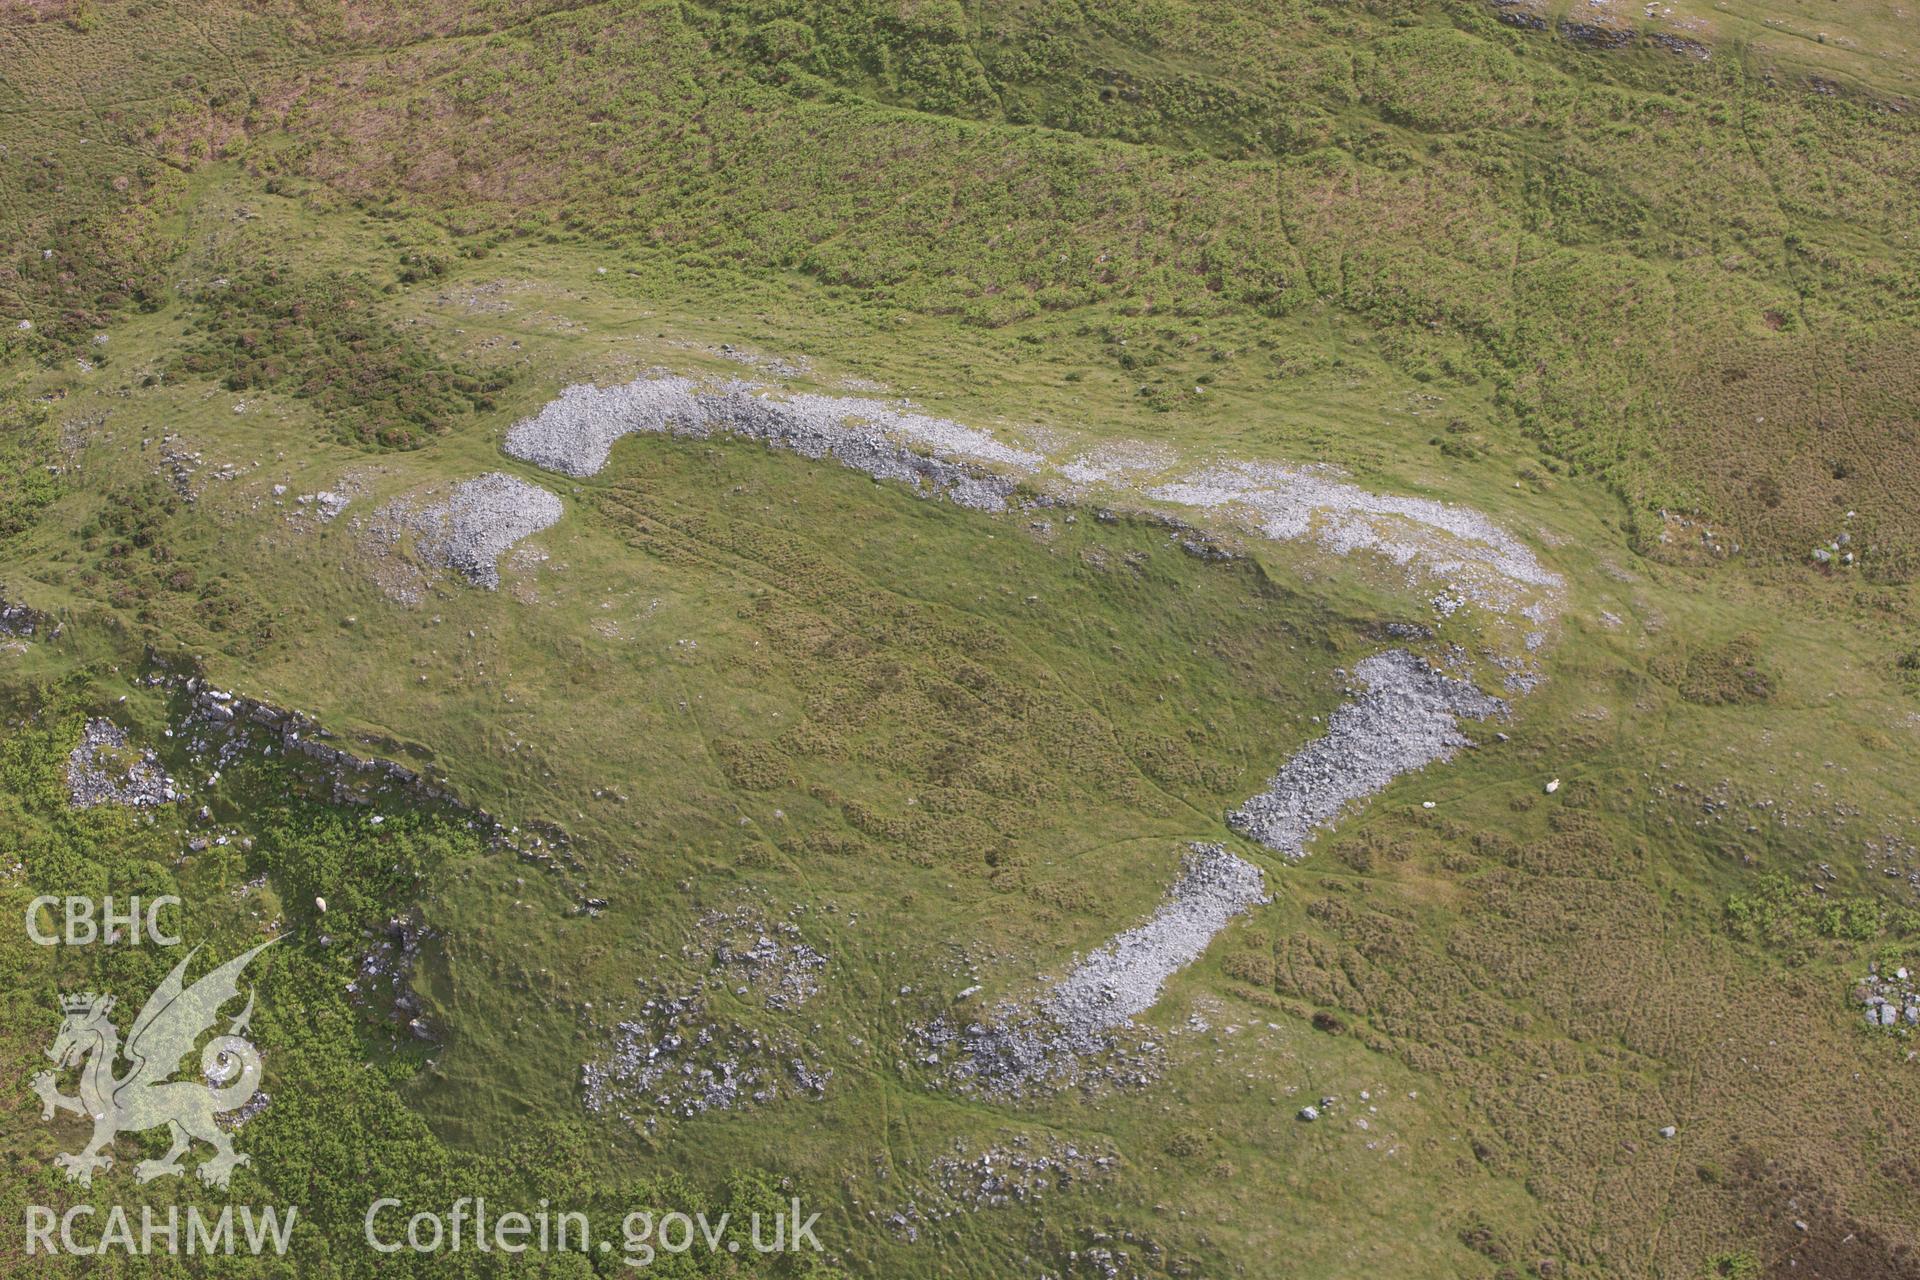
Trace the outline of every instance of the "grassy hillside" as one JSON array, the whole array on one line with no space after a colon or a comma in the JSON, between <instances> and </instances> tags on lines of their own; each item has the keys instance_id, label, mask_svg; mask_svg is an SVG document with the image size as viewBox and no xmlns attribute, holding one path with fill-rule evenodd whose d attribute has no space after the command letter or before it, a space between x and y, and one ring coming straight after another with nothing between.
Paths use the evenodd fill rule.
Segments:
<instances>
[{"instance_id":1,"label":"grassy hillside","mask_svg":"<svg viewBox=\"0 0 1920 1280\"><path fill-rule=\"evenodd\" d=\"M1910 1037L1865 1028L1854 982L1920 960L1912 780L1920 768L1920 473L1916 49L1899 6L1312 3L0 4L0 598L46 615L32 636L0 636L0 895L16 918L38 892L182 892L189 938L222 953L278 929L261 1001L272 1105L248 1123L236 1196L303 1204L300 1275L498 1274L498 1259L380 1259L357 1242L367 1185L424 1202L573 1195L609 1226L625 1206L750 1206L797 1193L820 1212L826 1259L681 1258L691 1274L1291 1276L1906 1276L1920 1273ZM569 384L657 370L891 397L1065 456L1127 441L1171 471L1227 458L1338 465L1372 490L1470 504L1520 536L1566 583L1528 694L1498 684L1513 638L1475 609L1435 618L1430 590L1389 560L1209 529L1225 559L1193 554L1164 522L1069 501L985 516L742 440L626 439L592 479L564 480L503 455L502 432ZM1154 909L1191 840L1219 841L1262 867L1275 902L1234 921L1143 1020L1157 1079L1011 1104L937 1089L915 1029L1016 996ZM1400 780L1287 864L1223 821L1346 697L1346 668L1421 624L1514 706L1454 760ZM582 1072L654 998L691 994L708 1026L833 1075L762 1104L631 1122L584 1106ZM0 1037L9 1212L82 1195L47 1162L82 1132L41 1123L31 1092L62 990L151 986L166 956L34 948L5 936L14 972ZM413 769L453 798L353 793L257 749L208 776L162 668L316 717L344 748ZM380 515L489 470L553 489L564 516L505 556L499 591L477 590L386 538ZM87 716L106 714L195 790L150 818L66 806L63 760ZM817 996L780 1008L714 958L732 929L801 939L825 957ZM395 916L427 930L411 985L432 1043L343 989ZM1073 1146L1072 1178L991 1201L973 1162ZM618 1255L544 1258L545 1275L628 1274ZM175 1196L116 1173L102 1199ZM519 831L490 842L475 808Z\"/></svg>"},{"instance_id":2,"label":"grassy hillside","mask_svg":"<svg viewBox=\"0 0 1920 1280\"><path fill-rule=\"evenodd\" d=\"M1501 21L1492 6L1356 14L1308 6L1203 18L1157 7L969 14L958 6L836 6L800 19L675 6L591 6L480 34L339 59L222 106L185 104L152 124L175 154L218 153L388 205L398 198L486 241L558 229L679 265L801 272L870 304L1050 339L1100 323L1157 318L1184 337L1226 318L1284 316L1325 303L1362 319L1408 375L1485 384L1507 418L1563 458L1606 477L1638 508L1698 508L1753 555L1795 559L1847 508L1874 522L1878 560L1904 578L1915 498L1911 246L1914 126L1900 75L1847 88L1734 41L1703 61L1653 45L1606 53ZM1123 367L1165 375L1156 393L1178 404L1180 370L1137 350ZM1816 467L1781 466L1780 441Z\"/></svg>"}]
</instances>

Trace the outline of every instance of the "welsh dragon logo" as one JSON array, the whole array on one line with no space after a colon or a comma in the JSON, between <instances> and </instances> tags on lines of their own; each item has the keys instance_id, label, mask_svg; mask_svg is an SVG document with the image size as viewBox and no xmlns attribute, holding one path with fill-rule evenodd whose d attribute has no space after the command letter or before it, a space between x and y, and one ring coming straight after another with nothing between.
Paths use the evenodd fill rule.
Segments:
<instances>
[{"instance_id":1,"label":"welsh dragon logo","mask_svg":"<svg viewBox=\"0 0 1920 1280\"><path fill-rule=\"evenodd\" d=\"M182 1174L181 1160L195 1139L212 1145L215 1153L195 1168L202 1183L225 1189L236 1166L250 1163L249 1157L234 1150L230 1136L216 1124L215 1115L237 1109L254 1096L261 1078L261 1057L244 1035L254 1006L250 989L245 1009L200 1052L204 1081L169 1081L203 1034L214 1027L221 1006L239 995L238 978L248 963L270 943L265 943L222 965L187 987L183 976L198 947L178 963L141 1009L122 1049L118 1030L108 1018L115 998L91 993L62 997L64 1020L48 1056L62 1070L82 1066L77 1098L59 1094L54 1071L41 1071L32 1082L46 1121L61 1109L91 1118L95 1127L89 1144L78 1154L61 1154L55 1159L70 1180L89 1186L94 1171L112 1168L110 1145L119 1133L167 1126L171 1132L171 1146L160 1159L139 1161L134 1172L138 1181ZM116 1062L123 1057L130 1067L116 1077Z\"/></svg>"}]
</instances>

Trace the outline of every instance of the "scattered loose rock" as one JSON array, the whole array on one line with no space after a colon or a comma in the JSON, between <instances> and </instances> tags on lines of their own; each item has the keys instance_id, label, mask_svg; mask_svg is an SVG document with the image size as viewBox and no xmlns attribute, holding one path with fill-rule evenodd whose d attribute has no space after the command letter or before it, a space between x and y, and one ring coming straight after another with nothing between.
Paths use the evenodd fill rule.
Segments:
<instances>
[{"instance_id":1,"label":"scattered loose rock","mask_svg":"<svg viewBox=\"0 0 1920 1280\"><path fill-rule=\"evenodd\" d=\"M812 1065L807 1046L776 1022L757 1027L720 1013L716 1005L743 998L776 1013L794 1011L817 994L828 956L808 943L792 919L770 924L758 909L704 912L683 955L708 954L707 971L689 986L641 981L644 996L635 1013L617 1022L605 1054L582 1065L583 1100L591 1113L615 1113L629 1123L655 1129L661 1116L682 1117L767 1104L784 1097L822 1097L833 1071Z\"/></svg>"},{"instance_id":2,"label":"scattered loose rock","mask_svg":"<svg viewBox=\"0 0 1920 1280\"><path fill-rule=\"evenodd\" d=\"M1506 704L1466 681L1442 673L1408 651L1395 649L1374 655L1357 664L1353 674L1367 691L1333 712L1326 735L1307 744L1287 762L1262 791L1227 816L1231 827L1289 858L1304 857L1305 843L1317 829L1330 824L1347 804L1379 792L1400 775L1448 758L1469 741L1456 727L1460 717L1483 718L1506 711Z\"/></svg>"},{"instance_id":3,"label":"scattered loose rock","mask_svg":"<svg viewBox=\"0 0 1920 1280\"><path fill-rule=\"evenodd\" d=\"M1153 1005L1165 980L1197 958L1228 919L1269 899L1260 870L1215 844L1195 844L1162 905L1147 923L1122 933L1092 953L1034 1003L1002 1002L989 1019L957 1025L944 1012L915 1031L920 1065L937 1068L946 1084L960 1092L1011 1100L1072 1086L1143 1085L1158 1076L1163 1050L1130 1022Z\"/></svg>"},{"instance_id":4,"label":"scattered loose rock","mask_svg":"<svg viewBox=\"0 0 1920 1280\"><path fill-rule=\"evenodd\" d=\"M1906 967L1896 968L1892 974L1882 974L1878 962L1871 962L1868 976L1855 987L1855 999L1865 1008L1865 1018L1868 1026L1902 1035L1911 1035L1915 1027L1920 1027L1920 981L1916 981Z\"/></svg>"},{"instance_id":5,"label":"scattered loose rock","mask_svg":"<svg viewBox=\"0 0 1920 1280\"><path fill-rule=\"evenodd\" d=\"M627 434L671 432L700 438L719 430L816 459L830 459L880 479L902 481L969 507L1002 511L1015 487L1013 479L989 469L992 464L1029 472L1043 460L1038 455L1002 444L988 434L879 400L804 393L776 398L756 384L735 380L709 387L684 377L645 378L613 387L571 386L535 415L512 426L503 446L510 455L567 475L586 477L601 469L615 440Z\"/></svg>"},{"instance_id":6,"label":"scattered loose rock","mask_svg":"<svg viewBox=\"0 0 1920 1280\"><path fill-rule=\"evenodd\" d=\"M1147 923L1120 934L1085 958L1047 995L1046 1008L1061 1024L1098 1030L1117 1025L1153 1006L1165 981L1198 958L1233 916L1270 901L1260 870L1217 844L1194 844L1164 902Z\"/></svg>"},{"instance_id":7,"label":"scattered loose rock","mask_svg":"<svg viewBox=\"0 0 1920 1280\"><path fill-rule=\"evenodd\" d=\"M911 1243L919 1240L921 1231L960 1215L987 1209L1036 1204L1057 1193L1109 1176L1120 1160L1110 1149L1096 1153L1053 1137L1043 1146L1024 1134L976 1153L969 1151L963 1140L955 1140L955 1154L934 1159L927 1168L929 1188L886 1214L884 1220L898 1238Z\"/></svg>"},{"instance_id":8,"label":"scattered loose rock","mask_svg":"<svg viewBox=\"0 0 1920 1280\"><path fill-rule=\"evenodd\" d=\"M1443 618L1469 602L1539 620L1546 616L1543 603L1527 597L1558 589L1561 580L1541 564L1530 548L1474 508L1434 500L1371 492L1343 479L1331 468L1244 462L1212 466L1145 492L1152 499L1235 515L1272 541L1311 540L1337 555L1370 550L1446 585L1433 604Z\"/></svg>"},{"instance_id":9,"label":"scattered loose rock","mask_svg":"<svg viewBox=\"0 0 1920 1280\"><path fill-rule=\"evenodd\" d=\"M416 551L428 562L460 572L468 581L491 590L499 587L498 559L518 541L555 524L564 512L561 500L551 492L511 475L493 471L458 484L443 502L401 498L380 510L369 530L376 542L397 543L404 532L413 534Z\"/></svg>"},{"instance_id":10,"label":"scattered loose rock","mask_svg":"<svg viewBox=\"0 0 1920 1280\"><path fill-rule=\"evenodd\" d=\"M43 616L25 605L8 603L4 598L0 598L0 635L26 639L32 639L46 622Z\"/></svg>"},{"instance_id":11,"label":"scattered loose rock","mask_svg":"<svg viewBox=\"0 0 1920 1280\"><path fill-rule=\"evenodd\" d=\"M805 941L798 926L790 920L770 924L751 909L731 912L710 911L701 917L701 927L719 935L713 947L712 976L733 989L736 996L754 998L769 1009L785 1011L799 1008L820 990L820 976L827 964L827 956Z\"/></svg>"},{"instance_id":12,"label":"scattered loose rock","mask_svg":"<svg viewBox=\"0 0 1920 1280\"><path fill-rule=\"evenodd\" d=\"M79 743L69 755L67 775L71 805L77 808L91 808L105 803L137 808L156 807L179 798L177 790L151 750L131 749L125 729L102 717L87 720Z\"/></svg>"},{"instance_id":13,"label":"scattered loose rock","mask_svg":"<svg viewBox=\"0 0 1920 1280\"><path fill-rule=\"evenodd\" d=\"M665 373L610 387L573 386L506 433L505 452L552 471L583 478L601 470L615 441L630 433L672 433L701 439L719 430L816 459L825 459L977 509L1004 510L1020 479L1044 488L1049 501L1081 501L1096 487L1112 487L1147 503L1220 511L1275 540L1309 540L1338 555L1371 550L1441 587L1442 616L1471 602L1543 624L1562 583L1524 543L1473 508L1429 499L1368 492L1329 467L1292 467L1262 462L1225 462L1155 485L1153 477L1176 463L1163 446L1113 440L1060 464L1036 451L1007 444L990 433L878 399L782 392L738 379L713 384Z\"/></svg>"},{"instance_id":14,"label":"scattered loose rock","mask_svg":"<svg viewBox=\"0 0 1920 1280\"><path fill-rule=\"evenodd\" d=\"M310 508L315 519L322 523L329 522L340 515L350 505L351 497L331 490L323 490L316 493L299 495L295 500L299 506Z\"/></svg>"}]
</instances>

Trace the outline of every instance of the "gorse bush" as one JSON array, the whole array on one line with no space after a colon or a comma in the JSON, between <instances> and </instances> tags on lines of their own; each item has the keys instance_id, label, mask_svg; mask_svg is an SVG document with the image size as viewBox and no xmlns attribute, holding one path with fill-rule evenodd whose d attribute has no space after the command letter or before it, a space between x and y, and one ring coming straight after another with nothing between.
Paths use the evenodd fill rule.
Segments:
<instances>
[{"instance_id":1,"label":"gorse bush","mask_svg":"<svg viewBox=\"0 0 1920 1280\"><path fill-rule=\"evenodd\" d=\"M1777 872L1763 877L1753 890L1728 897L1725 916L1733 933L1747 940L1775 944L1790 944L1816 938L1866 943L1884 937L1910 937L1920 932L1920 913L1867 896L1837 897L1819 893L1810 884L1798 883Z\"/></svg>"},{"instance_id":2,"label":"gorse bush","mask_svg":"<svg viewBox=\"0 0 1920 1280\"><path fill-rule=\"evenodd\" d=\"M0 400L0 543L30 528L36 515L62 492L62 479L55 459L57 438L47 406L12 396Z\"/></svg>"},{"instance_id":3,"label":"gorse bush","mask_svg":"<svg viewBox=\"0 0 1920 1280\"><path fill-rule=\"evenodd\" d=\"M283 390L314 403L344 440L376 448L409 449L446 430L449 418L491 408L506 377L462 366L394 328L378 314L373 287L364 279L335 273L299 279L284 267L264 266L209 283L196 296L198 339L173 361L170 374L218 377L228 391ZM406 270L426 277L433 274L431 261L417 254L406 259Z\"/></svg>"},{"instance_id":4,"label":"gorse bush","mask_svg":"<svg viewBox=\"0 0 1920 1280\"><path fill-rule=\"evenodd\" d=\"M256 998L248 1034L264 1050L266 1106L246 1124L240 1144L251 1162L236 1174L235 1191L257 1203L297 1206L284 1271L242 1259L218 1273L329 1276L495 1275L451 1254L378 1254L355 1246L376 1195L443 1209L459 1197L483 1195L500 1206L553 1205L588 1215L593 1238L620 1241L623 1217L634 1208L734 1216L743 1247L674 1258L671 1275L833 1275L814 1255L767 1259L744 1247L749 1214L786 1211L790 1198L773 1172L742 1168L717 1189L675 1177L606 1173L580 1156L593 1140L584 1124L568 1120L533 1125L497 1155L461 1150L442 1140L401 1097L430 1051L389 1013L396 991L372 980L361 962L393 916L415 911L432 878L451 864L485 856L484 845L456 812L371 813L302 798L317 782L298 767L247 754L225 768L224 798L242 802L234 842L182 858L176 830L111 806L76 812L67 806L63 774L67 751L99 690L82 674L54 688L0 688L0 842L23 860L9 909L41 893L182 898L182 906L166 919L187 945L207 948L187 977L272 937L278 939L247 968L246 983ZM70 990L114 990L129 1020L184 952L145 945L48 949L11 944L24 962L9 984L26 997L0 1007L0 1037L8 1067L44 1068L37 1051L58 1024L57 993ZM626 1275L625 1254L556 1253L525 1258L530 1273L559 1276ZM173 1192L166 1181L142 1185L128 1179L112 1191L138 1220L140 1204L166 1205ZM23 1202L52 1193L16 1178L0 1194L0 1208L18 1217ZM95 1274L87 1258L41 1258L43 1273L63 1277ZM16 718L28 701L39 704L38 723L23 728ZM404 1211L391 1234L404 1238Z\"/></svg>"}]
</instances>

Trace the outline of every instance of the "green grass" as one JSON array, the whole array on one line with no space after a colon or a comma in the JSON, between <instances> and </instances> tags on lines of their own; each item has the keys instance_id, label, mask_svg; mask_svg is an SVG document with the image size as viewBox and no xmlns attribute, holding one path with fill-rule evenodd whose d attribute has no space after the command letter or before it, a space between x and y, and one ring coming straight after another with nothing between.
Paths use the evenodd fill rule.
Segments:
<instances>
[{"instance_id":1,"label":"green grass","mask_svg":"<svg viewBox=\"0 0 1920 1280\"><path fill-rule=\"evenodd\" d=\"M1910 33L1885 6L1814 15L1785 2L1702 9L1705 63L1641 42L1614 54L1500 24L1489 5L871 5L727 5L230 10L118 5L0 29L6 175L0 593L61 615L62 639L1 647L0 893L184 890L194 936L225 950L279 918L268 1088L248 1194L285 1193L324 1222L302 1274L367 1274L353 1218L376 1173L425 1196L586 1194L598 1214L636 1203L742 1203L788 1176L851 1275L1024 1275L1119 1241L1145 1274L1395 1276L1775 1274L1791 1258L1866 1275L1916 1238L1904 1045L1866 1033L1846 993L1868 958L1914 958L1911 900L1879 860L1911 845L1919 628L1911 582L1914 118L1881 107L1911 89ZM1262 543L1226 565L1191 558L1158 526L1056 507L987 518L745 443L629 439L589 482L541 475L499 454L500 432L569 382L670 370L750 376L719 344L811 362L794 384L833 392L854 377L1012 439L1153 441L1185 463L1226 456L1340 464L1369 486L1472 503L1527 537L1570 585L1541 688L1453 763L1401 781L1287 868L1227 836L1222 819L1340 700L1336 672L1428 606L1390 567ZM970 984L1011 995L1153 908L1189 839L1223 839L1266 866L1276 903L1235 923L1147 1018L1170 1060L1155 1088L1005 1107L939 1094L895 1061L906 1030ZM256 846L184 856L182 817L66 812L56 771L83 712L109 710L179 765L160 695L132 682L148 645L432 775L509 822L565 827L577 865L557 873L480 846L452 817L400 807L377 829L260 760L233 768L211 800ZM831 958L824 994L790 1016L727 1006L836 1070L826 1098L631 1130L581 1111L577 1075L646 978L693 982L698 912L747 902L802 925ZM417 606L389 599L358 526L384 502L496 468L554 487L567 511L491 594L434 577ZM1116 1153L1112 1173L1039 1203L935 1218L911 1246L883 1223L908 1200L937 1207L930 1162L1023 1134ZM340 998L351 947L317 945L316 892L351 926L415 908L439 930L418 979L446 1047L429 1054ZM17 969L0 1042L11 1082L35 1070L56 988L151 983L158 956L49 954L6 940ZM0 1131L32 1194L66 1194L45 1163L63 1141L22 1101ZM334 524L289 521L295 494L352 491ZM189 502L154 474L166 449L199 454ZM1806 553L1846 529L1862 565L1820 570ZM1336 1120L1293 1118L1324 1093L1344 1099ZM1465 616L1438 643L1497 643Z\"/></svg>"},{"instance_id":2,"label":"green grass","mask_svg":"<svg viewBox=\"0 0 1920 1280\"><path fill-rule=\"evenodd\" d=\"M450 420L465 412L491 409L503 382L434 358L429 349L379 321L371 288L365 281L339 277L295 279L287 268L247 266L209 282L195 299L200 314L192 327L199 335L161 376L216 378L227 391L282 390L311 401L348 441L386 448L416 447L426 436L447 430ZM441 274L443 265L418 270L419 254L411 254L400 279L407 283Z\"/></svg>"},{"instance_id":3,"label":"green grass","mask_svg":"<svg viewBox=\"0 0 1920 1280\"><path fill-rule=\"evenodd\" d=\"M728 13L631 4L542 17L501 32L348 59L302 82L298 102L277 116L254 113L256 142L234 131L231 111L188 112L155 126L180 141L217 122L231 157L389 209L402 202L492 246L509 236L582 236L644 260L765 275L795 270L870 305L1052 339L1061 327L1148 316L1189 332L1215 318L1285 316L1324 299L1361 320L1408 377L1486 385L1504 417L1570 463L1600 472L1638 508L1693 507L1734 528L1748 555L1793 560L1847 508L1876 522L1879 567L1902 578L1910 546L1912 309L1903 228L1913 220L1909 119L1853 95L1808 93L1797 75L1782 85L1733 44L1707 65L1655 52L1615 60L1502 27L1478 5L1371 21L1304 8L1288 13L1296 62L1247 64L1256 32L1247 22L1196 31L1121 9L1062 31L1016 12L964 39L942 38L858 5L828 11L803 76L748 74L707 49L737 39L742 59L774 46ZM962 82L1010 102L1027 76L1067 106L1081 90L1050 61L1112 68L1099 54L1113 40L1216 68L1286 120L1289 134L1217 153L1188 135L1244 113L1231 94L1201 94L1164 125L1153 107L1118 98L1127 127L1039 115L1051 129L983 125L1012 108L969 104ZM1821 447L1817 390L1833 377L1885 390ZM1758 432L1743 391L1775 384L1775 426ZM1776 467L1773 444L1785 435L1827 469ZM1753 503L1748 491L1769 467L1780 501ZM578 164L556 163L579 137L592 143Z\"/></svg>"}]
</instances>

